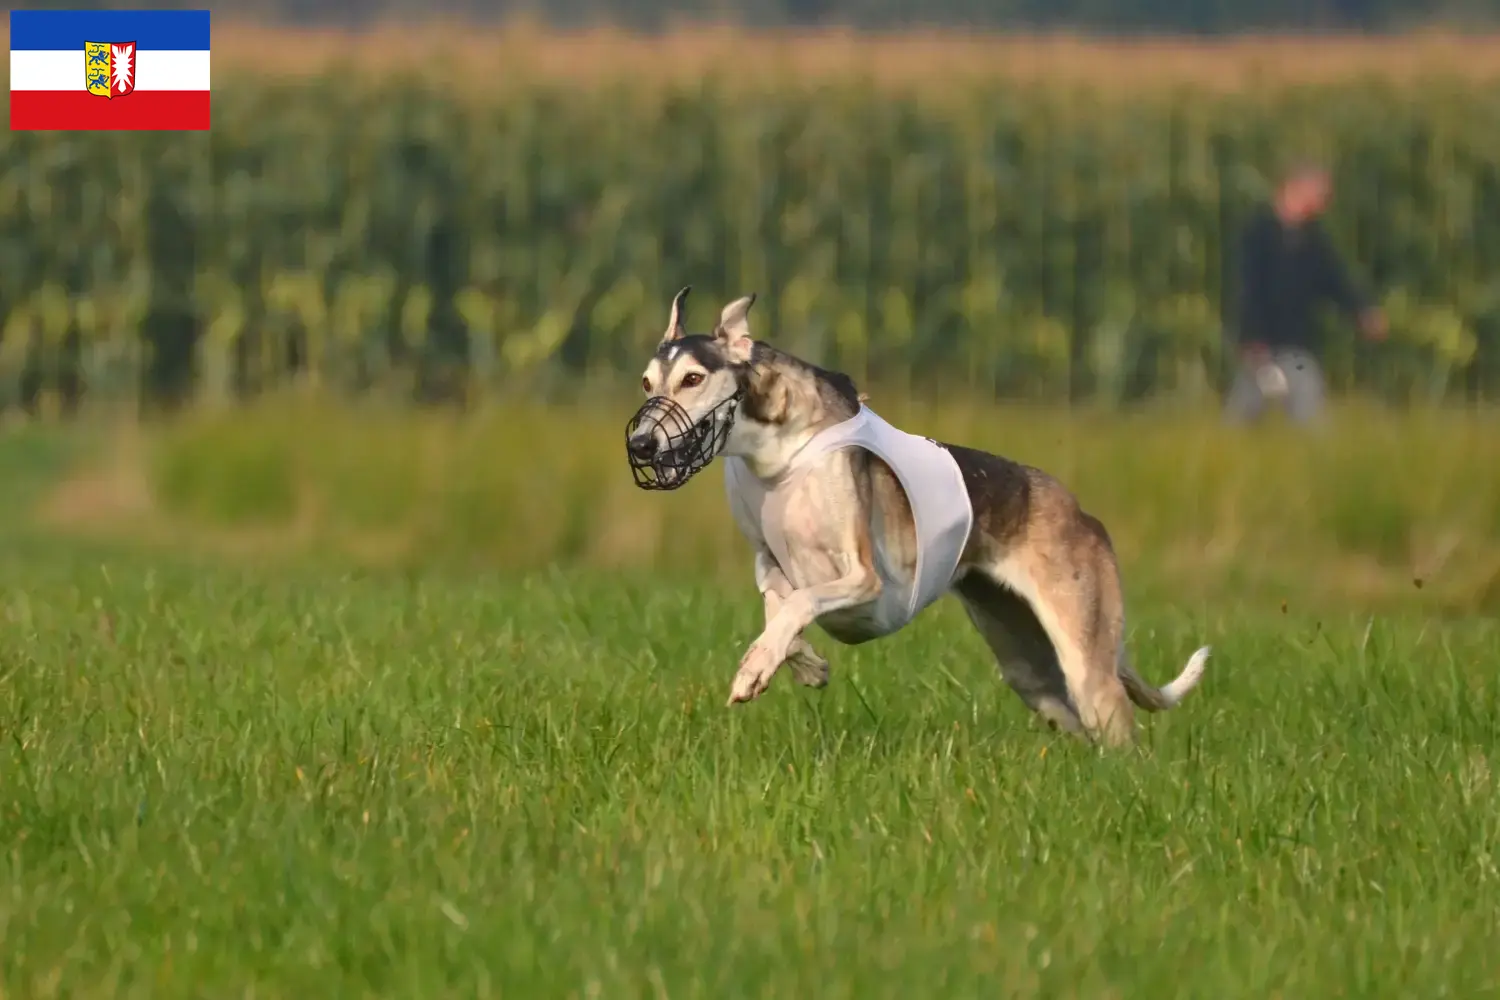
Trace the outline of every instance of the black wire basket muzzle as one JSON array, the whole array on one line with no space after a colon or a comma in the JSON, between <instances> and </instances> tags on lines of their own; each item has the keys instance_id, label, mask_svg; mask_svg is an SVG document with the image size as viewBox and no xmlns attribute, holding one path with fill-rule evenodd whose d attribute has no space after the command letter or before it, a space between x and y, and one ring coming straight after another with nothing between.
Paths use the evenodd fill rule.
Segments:
<instances>
[{"instance_id":1,"label":"black wire basket muzzle","mask_svg":"<svg viewBox=\"0 0 1500 1000\"><path fill-rule=\"evenodd\" d=\"M695 423L681 405L665 396L655 396L647 400L628 422L626 432L627 453L636 485L645 490L675 490L709 465L725 445L741 395L737 393L715 406Z\"/></svg>"}]
</instances>

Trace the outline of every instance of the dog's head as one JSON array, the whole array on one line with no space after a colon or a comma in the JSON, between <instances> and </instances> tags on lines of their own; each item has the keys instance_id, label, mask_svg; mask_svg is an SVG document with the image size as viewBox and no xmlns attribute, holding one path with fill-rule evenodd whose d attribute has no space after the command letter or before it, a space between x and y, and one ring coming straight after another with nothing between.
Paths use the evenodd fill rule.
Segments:
<instances>
[{"instance_id":1,"label":"dog's head","mask_svg":"<svg viewBox=\"0 0 1500 1000\"><path fill-rule=\"evenodd\" d=\"M745 296L724 307L718 324L711 334L689 334L684 323L684 306L691 286L678 292L672 303L667 328L642 377L642 389L648 397L663 397L682 407L694 422L742 391L745 369L751 361L753 342L749 336L748 314L756 295Z\"/></svg>"},{"instance_id":2,"label":"dog's head","mask_svg":"<svg viewBox=\"0 0 1500 1000\"><path fill-rule=\"evenodd\" d=\"M672 302L666 331L642 375L642 388L648 399L627 426L627 449L637 484L650 489L675 489L705 467L724 449L740 403L746 394L753 351L747 316L756 296L752 294L733 301L724 308L712 334L688 334L684 320L684 306L691 286L679 291Z\"/></svg>"}]
</instances>

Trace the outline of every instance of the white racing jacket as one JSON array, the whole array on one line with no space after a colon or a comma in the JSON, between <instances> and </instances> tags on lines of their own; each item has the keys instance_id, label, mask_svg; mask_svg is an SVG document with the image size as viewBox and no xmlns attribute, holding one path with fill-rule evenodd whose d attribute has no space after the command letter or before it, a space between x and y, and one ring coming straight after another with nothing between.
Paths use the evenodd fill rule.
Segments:
<instances>
[{"instance_id":1,"label":"white racing jacket","mask_svg":"<svg viewBox=\"0 0 1500 1000\"><path fill-rule=\"evenodd\" d=\"M790 486L830 452L851 447L864 448L890 465L906 494L914 517L918 553L914 578L902 578L876 537L875 563L884 585L868 618L868 632L860 641L888 635L900 629L948 590L969 535L974 514L962 474L951 454L931 440L899 430L862 405L856 416L819 432L795 456L786 475L776 484L768 484L756 477L740 457L725 458L726 487L733 515L742 533L758 549L765 549L782 569L791 565L781 526L785 500ZM765 583L758 563L757 584L764 593Z\"/></svg>"}]
</instances>

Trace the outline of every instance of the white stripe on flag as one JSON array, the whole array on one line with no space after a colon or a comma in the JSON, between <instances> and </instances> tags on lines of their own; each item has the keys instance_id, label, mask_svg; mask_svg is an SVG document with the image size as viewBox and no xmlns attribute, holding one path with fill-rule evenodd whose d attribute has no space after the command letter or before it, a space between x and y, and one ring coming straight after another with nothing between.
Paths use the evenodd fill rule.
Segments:
<instances>
[{"instance_id":1,"label":"white stripe on flag","mask_svg":"<svg viewBox=\"0 0 1500 1000\"><path fill-rule=\"evenodd\" d=\"M15 91L66 91L85 90L85 55L82 47L75 51L15 50L10 51L10 90ZM136 91L198 91L210 89L210 51L195 51L144 50L137 53Z\"/></svg>"}]
</instances>

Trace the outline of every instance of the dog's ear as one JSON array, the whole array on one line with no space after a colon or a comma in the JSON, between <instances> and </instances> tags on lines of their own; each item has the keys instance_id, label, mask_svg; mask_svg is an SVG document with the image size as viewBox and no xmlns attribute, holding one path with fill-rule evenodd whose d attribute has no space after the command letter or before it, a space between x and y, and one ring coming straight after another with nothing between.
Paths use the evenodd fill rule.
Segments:
<instances>
[{"instance_id":1,"label":"dog's ear","mask_svg":"<svg viewBox=\"0 0 1500 1000\"><path fill-rule=\"evenodd\" d=\"M756 299L757 295L753 293L734 301L723 308L719 323L714 332L714 336L721 344L732 361L741 363L750 361L753 346L748 323L748 313Z\"/></svg>"},{"instance_id":2,"label":"dog's ear","mask_svg":"<svg viewBox=\"0 0 1500 1000\"><path fill-rule=\"evenodd\" d=\"M684 306L692 286L684 287L677 293L672 302L667 328L662 339L663 343L679 339L687 334L684 323Z\"/></svg>"}]
</instances>

